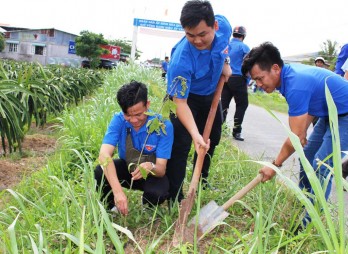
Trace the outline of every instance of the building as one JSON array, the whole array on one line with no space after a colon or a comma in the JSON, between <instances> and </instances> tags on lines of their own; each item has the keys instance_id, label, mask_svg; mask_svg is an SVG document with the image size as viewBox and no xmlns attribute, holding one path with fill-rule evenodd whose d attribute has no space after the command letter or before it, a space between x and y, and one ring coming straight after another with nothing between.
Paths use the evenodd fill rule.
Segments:
<instances>
[{"instance_id":1,"label":"building","mask_svg":"<svg viewBox=\"0 0 348 254\"><path fill-rule=\"evenodd\" d=\"M18 61L37 62L43 65L56 64L78 67L83 59L82 57L76 55L75 50L75 41L76 35L52 28L44 29L31 29L6 26L0 25L5 38L5 49L0 54L0 58L12 59Z\"/></svg>"}]
</instances>

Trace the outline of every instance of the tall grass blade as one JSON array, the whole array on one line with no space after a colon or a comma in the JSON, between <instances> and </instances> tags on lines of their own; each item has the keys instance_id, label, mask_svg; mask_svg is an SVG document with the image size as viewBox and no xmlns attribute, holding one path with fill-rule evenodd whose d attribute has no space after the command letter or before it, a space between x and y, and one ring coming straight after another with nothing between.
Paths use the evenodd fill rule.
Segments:
<instances>
[{"instance_id":1,"label":"tall grass blade","mask_svg":"<svg viewBox=\"0 0 348 254\"><path fill-rule=\"evenodd\" d=\"M329 114L330 129L332 134L333 156L334 180L335 181L337 198L338 208L339 232L339 239L340 239L339 243L335 241L336 248L339 252L344 253L345 251L345 229L346 221L344 208L344 203L345 203L344 199L342 179L342 171L341 148L339 135L338 118L337 108L336 107L331 94L327 85L325 87L325 91ZM334 233L334 228L331 224L330 230Z\"/></svg>"},{"instance_id":2,"label":"tall grass blade","mask_svg":"<svg viewBox=\"0 0 348 254\"><path fill-rule=\"evenodd\" d=\"M123 245L119 238L119 237L113 227L108 215L105 210L105 209L102 204L98 202L99 207L102 214L102 217L106 227L107 232L112 242L116 248L116 252L119 254L121 254L125 253L124 250Z\"/></svg>"},{"instance_id":3,"label":"tall grass blade","mask_svg":"<svg viewBox=\"0 0 348 254\"><path fill-rule=\"evenodd\" d=\"M83 249L84 241L84 230L85 214L85 210L86 212L85 205L83 208L82 217L80 233L79 242L79 252L80 254L84 254L84 247Z\"/></svg>"},{"instance_id":4,"label":"tall grass blade","mask_svg":"<svg viewBox=\"0 0 348 254\"><path fill-rule=\"evenodd\" d=\"M20 212L16 217L14 221L12 223L8 228L9 236L10 236L11 248L11 253L13 254L17 254L18 252L17 240L16 237L15 226L20 214Z\"/></svg>"},{"instance_id":5,"label":"tall grass blade","mask_svg":"<svg viewBox=\"0 0 348 254\"><path fill-rule=\"evenodd\" d=\"M29 233L29 237L31 242L32 250L34 254L39 254L40 253L38 248L34 240L30 234Z\"/></svg>"}]
</instances>

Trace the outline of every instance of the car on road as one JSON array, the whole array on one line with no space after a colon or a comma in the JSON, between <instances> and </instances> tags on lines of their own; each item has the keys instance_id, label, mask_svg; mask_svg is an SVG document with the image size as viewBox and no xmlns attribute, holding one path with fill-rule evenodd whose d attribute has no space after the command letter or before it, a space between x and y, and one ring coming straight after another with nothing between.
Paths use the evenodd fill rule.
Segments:
<instances>
[{"instance_id":1,"label":"car on road","mask_svg":"<svg viewBox=\"0 0 348 254\"><path fill-rule=\"evenodd\" d=\"M115 68L117 67L116 63L110 60L106 59L100 59L100 62L98 68L110 69ZM91 60L83 60L81 63L81 67L86 68L91 68L90 61Z\"/></svg>"}]
</instances>

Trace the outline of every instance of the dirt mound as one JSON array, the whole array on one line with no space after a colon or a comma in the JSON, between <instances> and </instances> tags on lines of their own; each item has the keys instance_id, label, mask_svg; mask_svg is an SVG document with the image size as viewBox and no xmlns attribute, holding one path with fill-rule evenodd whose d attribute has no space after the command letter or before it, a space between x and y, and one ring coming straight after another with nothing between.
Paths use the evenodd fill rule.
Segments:
<instances>
[{"instance_id":1,"label":"dirt mound","mask_svg":"<svg viewBox=\"0 0 348 254\"><path fill-rule=\"evenodd\" d=\"M46 156L54 151L56 147L56 139L48 135L37 133L33 135L27 135L24 140L22 146L23 154L21 158L17 152L10 155L8 154L0 158L0 190L12 187L18 183L22 180L22 178L39 169L46 164ZM0 150L0 154L5 154L1 146ZM44 129L38 129L37 132L43 132L44 134Z\"/></svg>"}]
</instances>

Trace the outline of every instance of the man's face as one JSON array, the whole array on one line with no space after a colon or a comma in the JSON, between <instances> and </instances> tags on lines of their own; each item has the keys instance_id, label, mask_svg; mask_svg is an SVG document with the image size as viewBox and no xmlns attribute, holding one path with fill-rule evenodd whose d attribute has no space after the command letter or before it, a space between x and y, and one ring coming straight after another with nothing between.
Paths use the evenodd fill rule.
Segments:
<instances>
[{"instance_id":1,"label":"man's face","mask_svg":"<svg viewBox=\"0 0 348 254\"><path fill-rule=\"evenodd\" d=\"M250 71L251 78L255 81L257 86L262 88L265 92L270 93L272 93L280 84L280 78L281 68L276 64L272 65L271 69L268 71L261 70L258 64L255 64Z\"/></svg>"},{"instance_id":2,"label":"man's face","mask_svg":"<svg viewBox=\"0 0 348 254\"><path fill-rule=\"evenodd\" d=\"M324 68L325 66L324 67L324 62L320 60L317 60L315 63L316 66L319 67Z\"/></svg>"},{"instance_id":3,"label":"man's face","mask_svg":"<svg viewBox=\"0 0 348 254\"><path fill-rule=\"evenodd\" d=\"M189 42L199 50L211 49L211 46L215 36L215 31L218 30L218 24L216 20L214 26L215 27L209 27L203 19L196 27L192 28L184 28L185 34Z\"/></svg>"},{"instance_id":4,"label":"man's face","mask_svg":"<svg viewBox=\"0 0 348 254\"><path fill-rule=\"evenodd\" d=\"M129 122L134 128L134 129L138 130L145 124L147 119L147 115L144 113L147 112L149 106L149 102L147 102L144 106L144 102L140 102L128 108L127 113L124 114L124 116L125 120Z\"/></svg>"}]
</instances>

